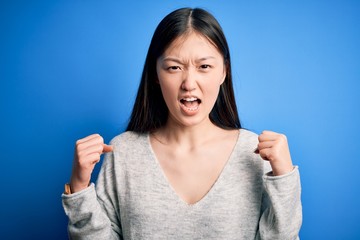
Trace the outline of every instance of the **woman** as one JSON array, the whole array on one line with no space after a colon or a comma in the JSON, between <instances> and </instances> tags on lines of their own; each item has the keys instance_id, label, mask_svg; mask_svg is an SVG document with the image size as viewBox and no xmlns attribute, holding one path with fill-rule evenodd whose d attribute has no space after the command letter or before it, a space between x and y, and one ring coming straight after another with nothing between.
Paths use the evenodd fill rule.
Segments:
<instances>
[{"instance_id":1,"label":"woman","mask_svg":"<svg viewBox=\"0 0 360 240\"><path fill-rule=\"evenodd\" d=\"M220 25L212 15L201 9L184 8L172 12L161 21L155 32L149 48L137 96L127 131L113 139L110 145L104 144L102 137L95 134L77 141L72 175L63 197L63 206L69 218L69 234L72 239L296 239L302 222L300 193L301 189L298 169L292 165L286 136L265 130L260 136L241 128L233 93L230 56L228 46ZM91 173L101 154L111 152L106 154L96 185L90 183Z\"/></svg>"}]
</instances>

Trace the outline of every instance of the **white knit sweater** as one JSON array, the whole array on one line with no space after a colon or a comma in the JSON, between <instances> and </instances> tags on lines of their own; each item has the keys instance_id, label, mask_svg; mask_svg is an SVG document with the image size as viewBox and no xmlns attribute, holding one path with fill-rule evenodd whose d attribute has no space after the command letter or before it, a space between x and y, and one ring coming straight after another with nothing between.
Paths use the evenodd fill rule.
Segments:
<instances>
[{"instance_id":1,"label":"white knit sweater","mask_svg":"<svg viewBox=\"0 0 360 240\"><path fill-rule=\"evenodd\" d=\"M256 134L242 129L235 147L220 176L207 194L198 202L192 205L185 203L174 191L167 180L155 156L151 147L148 134L139 134L131 132L126 132L114 138L111 143L114 147L114 151L106 155L100 171L96 185L92 184L85 190L69 195L62 195L63 206L69 218L68 232L71 239L131 239L135 240L150 239L217 239L223 239L227 240L236 239L297 239L302 221L301 190L299 172L296 166L292 172L282 176L273 176L264 173L264 164L266 169L270 165L253 152L258 142Z\"/></svg>"}]
</instances>

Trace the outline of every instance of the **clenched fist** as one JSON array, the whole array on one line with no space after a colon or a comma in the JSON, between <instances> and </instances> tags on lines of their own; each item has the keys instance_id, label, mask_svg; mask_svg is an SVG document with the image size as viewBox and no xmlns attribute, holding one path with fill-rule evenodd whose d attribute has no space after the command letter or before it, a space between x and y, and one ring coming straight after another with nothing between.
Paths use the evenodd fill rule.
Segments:
<instances>
[{"instance_id":1,"label":"clenched fist","mask_svg":"<svg viewBox=\"0 0 360 240\"><path fill-rule=\"evenodd\" d=\"M103 138L98 134L93 134L77 141L76 143L72 174L70 182L71 192L74 193L82 190L88 187L91 177L92 172L95 166L100 160L101 155L106 152L110 152L114 149L112 146L104 144Z\"/></svg>"},{"instance_id":2,"label":"clenched fist","mask_svg":"<svg viewBox=\"0 0 360 240\"><path fill-rule=\"evenodd\" d=\"M293 167L289 149L287 139L285 135L270 131L263 131L258 138L259 142L257 151L263 159L269 161L272 168L273 174L275 176L283 175L292 171L294 167Z\"/></svg>"}]
</instances>

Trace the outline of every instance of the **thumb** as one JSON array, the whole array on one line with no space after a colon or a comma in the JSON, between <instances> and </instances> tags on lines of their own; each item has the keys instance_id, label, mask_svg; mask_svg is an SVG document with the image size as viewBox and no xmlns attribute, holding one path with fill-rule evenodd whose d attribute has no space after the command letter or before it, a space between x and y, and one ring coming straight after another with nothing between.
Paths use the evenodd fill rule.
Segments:
<instances>
[{"instance_id":1,"label":"thumb","mask_svg":"<svg viewBox=\"0 0 360 240\"><path fill-rule=\"evenodd\" d=\"M114 151L113 150L113 146L111 145L103 144L103 153L110 152Z\"/></svg>"}]
</instances>

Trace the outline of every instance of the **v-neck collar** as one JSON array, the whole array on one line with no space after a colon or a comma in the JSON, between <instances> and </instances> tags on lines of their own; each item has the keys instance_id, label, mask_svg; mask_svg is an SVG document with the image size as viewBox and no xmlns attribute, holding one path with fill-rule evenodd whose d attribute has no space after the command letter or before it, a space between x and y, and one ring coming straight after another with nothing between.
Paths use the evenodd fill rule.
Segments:
<instances>
[{"instance_id":1,"label":"v-neck collar","mask_svg":"<svg viewBox=\"0 0 360 240\"><path fill-rule=\"evenodd\" d=\"M236 150L239 146L241 135L242 130L239 128L237 139L233 147L228 159L225 164L217 178L206 194L202 198L196 202L191 204L187 202L179 195L171 184L164 171L160 164L160 163L151 144L149 132L146 137L147 139L146 143L148 148L151 153L151 157L153 162L155 163L156 167L157 174L162 182L163 182L165 187L169 194L173 195L174 200L178 202L182 205L186 207L196 207L203 204L206 200L212 196L210 195L216 194L216 190L223 180L221 180L227 176L228 169L232 167L231 166Z\"/></svg>"}]
</instances>

